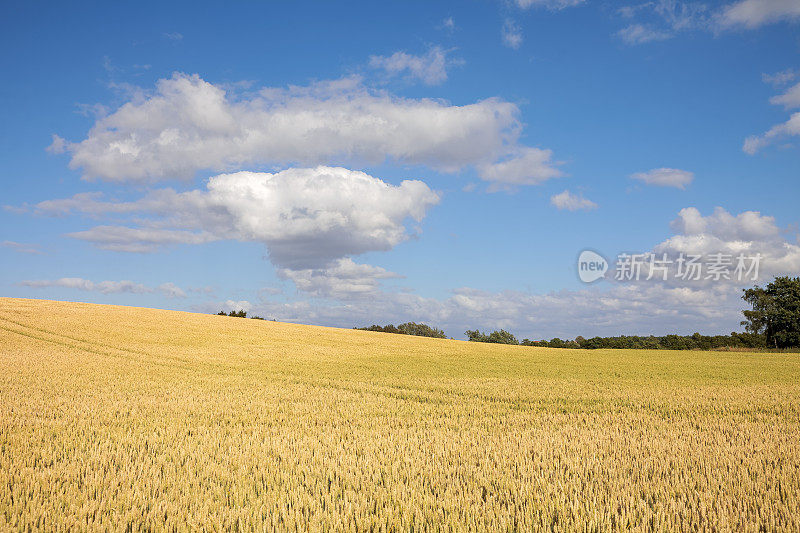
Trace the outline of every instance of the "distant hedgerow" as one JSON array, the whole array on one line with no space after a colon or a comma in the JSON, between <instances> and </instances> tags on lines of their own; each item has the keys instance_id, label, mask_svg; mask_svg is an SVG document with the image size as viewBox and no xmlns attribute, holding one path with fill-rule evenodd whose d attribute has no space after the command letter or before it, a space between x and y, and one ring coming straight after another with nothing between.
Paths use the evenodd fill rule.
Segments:
<instances>
[{"instance_id":1,"label":"distant hedgerow","mask_svg":"<svg viewBox=\"0 0 800 533\"><path fill-rule=\"evenodd\" d=\"M235 311L231 310L228 314L224 311L220 311L217 315L224 316L236 317L245 318L247 317L247 312L243 310ZM255 318L260 318L258 317L252 317Z\"/></svg>"},{"instance_id":2,"label":"distant hedgerow","mask_svg":"<svg viewBox=\"0 0 800 533\"><path fill-rule=\"evenodd\" d=\"M385 326L373 325L368 327L354 328L360 330L400 334L437 338L448 338L443 330L429 326L423 323L408 322L396 326L389 324Z\"/></svg>"}]
</instances>

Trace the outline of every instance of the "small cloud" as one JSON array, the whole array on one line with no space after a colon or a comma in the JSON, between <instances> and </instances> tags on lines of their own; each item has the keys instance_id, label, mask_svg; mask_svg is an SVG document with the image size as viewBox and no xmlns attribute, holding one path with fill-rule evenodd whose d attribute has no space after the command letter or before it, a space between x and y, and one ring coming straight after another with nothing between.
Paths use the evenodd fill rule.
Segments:
<instances>
[{"instance_id":1,"label":"small cloud","mask_svg":"<svg viewBox=\"0 0 800 533\"><path fill-rule=\"evenodd\" d=\"M585 0L514 0L517 6L522 9L527 9L537 7L553 10L559 10L579 5L585 2Z\"/></svg>"},{"instance_id":2,"label":"small cloud","mask_svg":"<svg viewBox=\"0 0 800 533\"><path fill-rule=\"evenodd\" d=\"M514 151L505 159L496 163L486 164L479 167L479 175L483 180L491 182L495 185L491 190L498 190L509 186L528 185L538 185L550 179L561 177L565 174L557 168L562 162L552 160L552 151L548 149L543 149L532 147L525 147Z\"/></svg>"},{"instance_id":3,"label":"small cloud","mask_svg":"<svg viewBox=\"0 0 800 533\"><path fill-rule=\"evenodd\" d=\"M66 152L68 148L69 143L63 138L56 134L52 134L52 143L45 149L48 153L55 154L62 154Z\"/></svg>"},{"instance_id":4,"label":"small cloud","mask_svg":"<svg viewBox=\"0 0 800 533\"><path fill-rule=\"evenodd\" d=\"M114 65L109 56L105 55L103 58L102 66L109 74L113 74L120 71L120 68Z\"/></svg>"},{"instance_id":5,"label":"small cloud","mask_svg":"<svg viewBox=\"0 0 800 533\"><path fill-rule=\"evenodd\" d=\"M85 291L90 291L99 292L103 294L120 293L132 293L136 294L149 293L153 292L153 289L137 283L128 280L116 281L104 281L96 283L82 278L62 278L54 280L26 280L21 282L20 285L34 288L42 288L57 287L70 288Z\"/></svg>"},{"instance_id":6,"label":"small cloud","mask_svg":"<svg viewBox=\"0 0 800 533\"><path fill-rule=\"evenodd\" d=\"M800 82L790 88L783 94L775 96L770 99L770 103L776 105L783 105L787 109L798 107L800 107Z\"/></svg>"},{"instance_id":7,"label":"small cloud","mask_svg":"<svg viewBox=\"0 0 800 533\"><path fill-rule=\"evenodd\" d=\"M369 64L374 68L383 69L389 76L406 75L410 78L419 80L428 85L438 85L447 80L447 66L456 63L464 63L460 61L448 61L447 56L448 51L437 46L431 48L426 54L419 56L402 52L396 52L390 56L371 56Z\"/></svg>"},{"instance_id":8,"label":"small cloud","mask_svg":"<svg viewBox=\"0 0 800 533\"><path fill-rule=\"evenodd\" d=\"M34 255L41 255L44 253L39 249L37 245L30 244L20 243L13 241L5 240L7 241L0 242L0 246L11 249L16 252Z\"/></svg>"},{"instance_id":9,"label":"small cloud","mask_svg":"<svg viewBox=\"0 0 800 533\"><path fill-rule=\"evenodd\" d=\"M791 82L798 77L799 71L792 69L785 69L785 70L772 74L762 74L762 81L777 87L783 86Z\"/></svg>"},{"instance_id":10,"label":"small cloud","mask_svg":"<svg viewBox=\"0 0 800 533\"><path fill-rule=\"evenodd\" d=\"M800 112L793 112L787 121L775 125L761 135L752 135L746 138L741 149L749 155L753 155L761 149L786 136L800 136ZM772 97L769 101L774 105L782 105L786 110L800 107L800 82L787 89L781 94ZM762 75L762 79L766 82L778 86L787 84L799 76L800 72L789 69L772 75Z\"/></svg>"},{"instance_id":11,"label":"small cloud","mask_svg":"<svg viewBox=\"0 0 800 533\"><path fill-rule=\"evenodd\" d=\"M617 11L620 16L624 18L630 19L634 17L636 13L641 7L640 5L638 6L626 6L620 7Z\"/></svg>"},{"instance_id":12,"label":"small cloud","mask_svg":"<svg viewBox=\"0 0 800 533\"><path fill-rule=\"evenodd\" d=\"M672 37L670 33L652 28L641 24L632 24L616 32L616 36L620 38L624 43L631 45L636 45L650 42L666 40Z\"/></svg>"},{"instance_id":13,"label":"small cloud","mask_svg":"<svg viewBox=\"0 0 800 533\"><path fill-rule=\"evenodd\" d=\"M507 18L505 21L501 30L502 41L504 45L514 49L519 49L524 39L520 27L513 19Z\"/></svg>"},{"instance_id":14,"label":"small cloud","mask_svg":"<svg viewBox=\"0 0 800 533\"><path fill-rule=\"evenodd\" d=\"M641 181L649 185L668 187L673 187L683 189L692 182L694 178L694 174L688 171L670 168L658 168L645 172L633 173L630 178Z\"/></svg>"},{"instance_id":15,"label":"small cloud","mask_svg":"<svg viewBox=\"0 0 800 533\"><path fill-rule=\"evenodd\" d=\"M576 195L565 189L564 191L551 197L550 202L552 205L561 210L577 211L580 210L590 210L597 209L598 205L594 202L585 198L581 194Z\"/></svg>"},{"instance_id":16,"label":"small cloud","mask_svg":"<svg viewBox=\"0 0 800 533\"><path fill-rule=\"evenodd\" d=\"M161 35L167 39L173 41L179 41L183 40L184 35L178 32L166 32Z\"/></svg>"},{"instance_id":17,"label":"small cloud","mask_svg":"<svg viewBox=\"0 0 800 533\"><path fill-rule=\"evenodd\" d=\"M628 26L618 31L615 35L628 45L636 45L669 39L681 32L692 30L708 29L710 22L709 9L706 4L698 2L679 2L672 0L656 0L620 8L616 11L619 16L631 22Z\"/></svg>"},{"instance_id":18,"label":"small cloud","mask_svg":"<svg viewBox=\"0 0 800 533\"><path fill-rule=\"evenodd\" d=\"M796 136L800 135L800 111L792 114L786 122L775 125L762 135L754 135L745 139L742 149L746 154L753 155L758 151L780 138L786 136Z\"/></svg>"},{"instance_id":19,"label":"small cloud","mask_svg":"<svg viewBox=\"0 0 800 533\"><path fill-rule=\"evenodd\" d=\"M442 22L438 28L446 30L451 32L456 29L456 25L452 16L448 17L446 17Z\"/></svg>"},{"instance_id":20,"label":"small cloud","mask_svg":"<svg viewBox=\"0 0 800 533\"><path fill-rule=\"evenodd\" d=\"M187 296L185 291L170 281L162 284L158 286L158 290L168 298L184 298Z\"/></svg>"},{"instance_id":21,"label":"small cloud","mask_svg":"<svg viewBox=\"0 0 800 533\"><path fill-rule=\"evenodd\" d=\"M800 19L800 3L796 0L742 0L726 6L717 17L717 24L724 29L731 28L739 28L754 29L769 24L784 21L795 21Z\"/></svg>"}]
</instances>

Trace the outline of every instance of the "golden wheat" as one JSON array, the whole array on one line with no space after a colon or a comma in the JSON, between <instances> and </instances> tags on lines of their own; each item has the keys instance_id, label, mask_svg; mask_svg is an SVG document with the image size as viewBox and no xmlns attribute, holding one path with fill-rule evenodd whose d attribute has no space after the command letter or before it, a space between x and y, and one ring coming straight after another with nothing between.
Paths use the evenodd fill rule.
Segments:
<instances>
[{"instance_id":1,"label":"golden wheat","mask_svg":"<svg viewBox=\"0 0 800 533\"><path fill-rule=\"evenodd\" d=\"M795 354L766 354L644 351L586 351L490 345L146 309L0 298L0 530L155 529L378 531L435 530L721 530L800 530L800 358Z\"/></svg>"}]
</instances>

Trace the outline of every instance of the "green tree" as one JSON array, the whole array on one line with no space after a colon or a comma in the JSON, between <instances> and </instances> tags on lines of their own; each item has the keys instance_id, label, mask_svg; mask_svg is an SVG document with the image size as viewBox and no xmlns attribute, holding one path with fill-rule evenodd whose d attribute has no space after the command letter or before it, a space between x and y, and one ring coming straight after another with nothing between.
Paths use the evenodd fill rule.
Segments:
<instances>
[{"instance_id":1,"label":"green tree","mask_svg":"<svg viewBox=\"0 0 800 533\"><path fill-rule=\"evenodd\" d=\"M477 330L467 330L465 333L469 341L476 342L488 342L488 336L480 331L476 329Z\"/></svg>"},{"instance_id":2,"label":"green tree","mask_svg":"<svg viewBox=\"0 0 800 533\"><path fill-rule=\"evenodd\" d=\"M753 309L743 311L745 319L742 323L750 334L765 334L767 346L778 348L800 347L800 277L793 278L786 276L777 277L764 288L758 286L744 290L743 298Z\"/></svg>"},{"instance_id":3,"label":"green tree","mask_svg":"<svg viewBox=\"0 0 800 533\"><path fill-rule=\"evenodd\" d=\"M439 338L448 338L443 330L429 326L423 323L408 322L399 325L397 328L400 332L409 335Z\"/></svg>"},{"instance_id":4,"label":"green tree","mask_svg":"<svg viewBox=\"0 0 800 533\"><path fill-rule=\"evenodd\" d=\"M505 330L501 329L501 330L492 332L488 337L486 341L490 343L507 344L511 344L515 345L519 344L519 343L515 336L509 332Z\"/></svg>"}]
</instances>

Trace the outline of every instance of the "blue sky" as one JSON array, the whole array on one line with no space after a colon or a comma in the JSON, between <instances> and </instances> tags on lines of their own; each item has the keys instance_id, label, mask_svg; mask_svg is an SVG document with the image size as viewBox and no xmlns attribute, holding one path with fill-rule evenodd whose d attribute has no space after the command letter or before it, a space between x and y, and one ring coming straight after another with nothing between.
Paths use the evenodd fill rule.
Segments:
<instances>
[{"instance_id":1,"label":"blue sky","mask_svg":"<svg viewBox=\"0 0 800 533\"><path fill-rule=\"evenodd\" d=\"M584 248L598 251L612 263L619 252L762 254L760 280L800 272L797 199L800 162L800 0L618 3L571 0L512 1L359 3L300 2L71 4L5 3L0 23L2 197L0 201L0 286L3 295L123 304L209 312L238 307L272 319L347 327L410 320L429 322L459 339L465 328L507 328L521 337L666 333L719 333L739 329L741 280L624 283L609 277L587 286L578 279L575 259Z\"/></svg>"}]
</instances>

